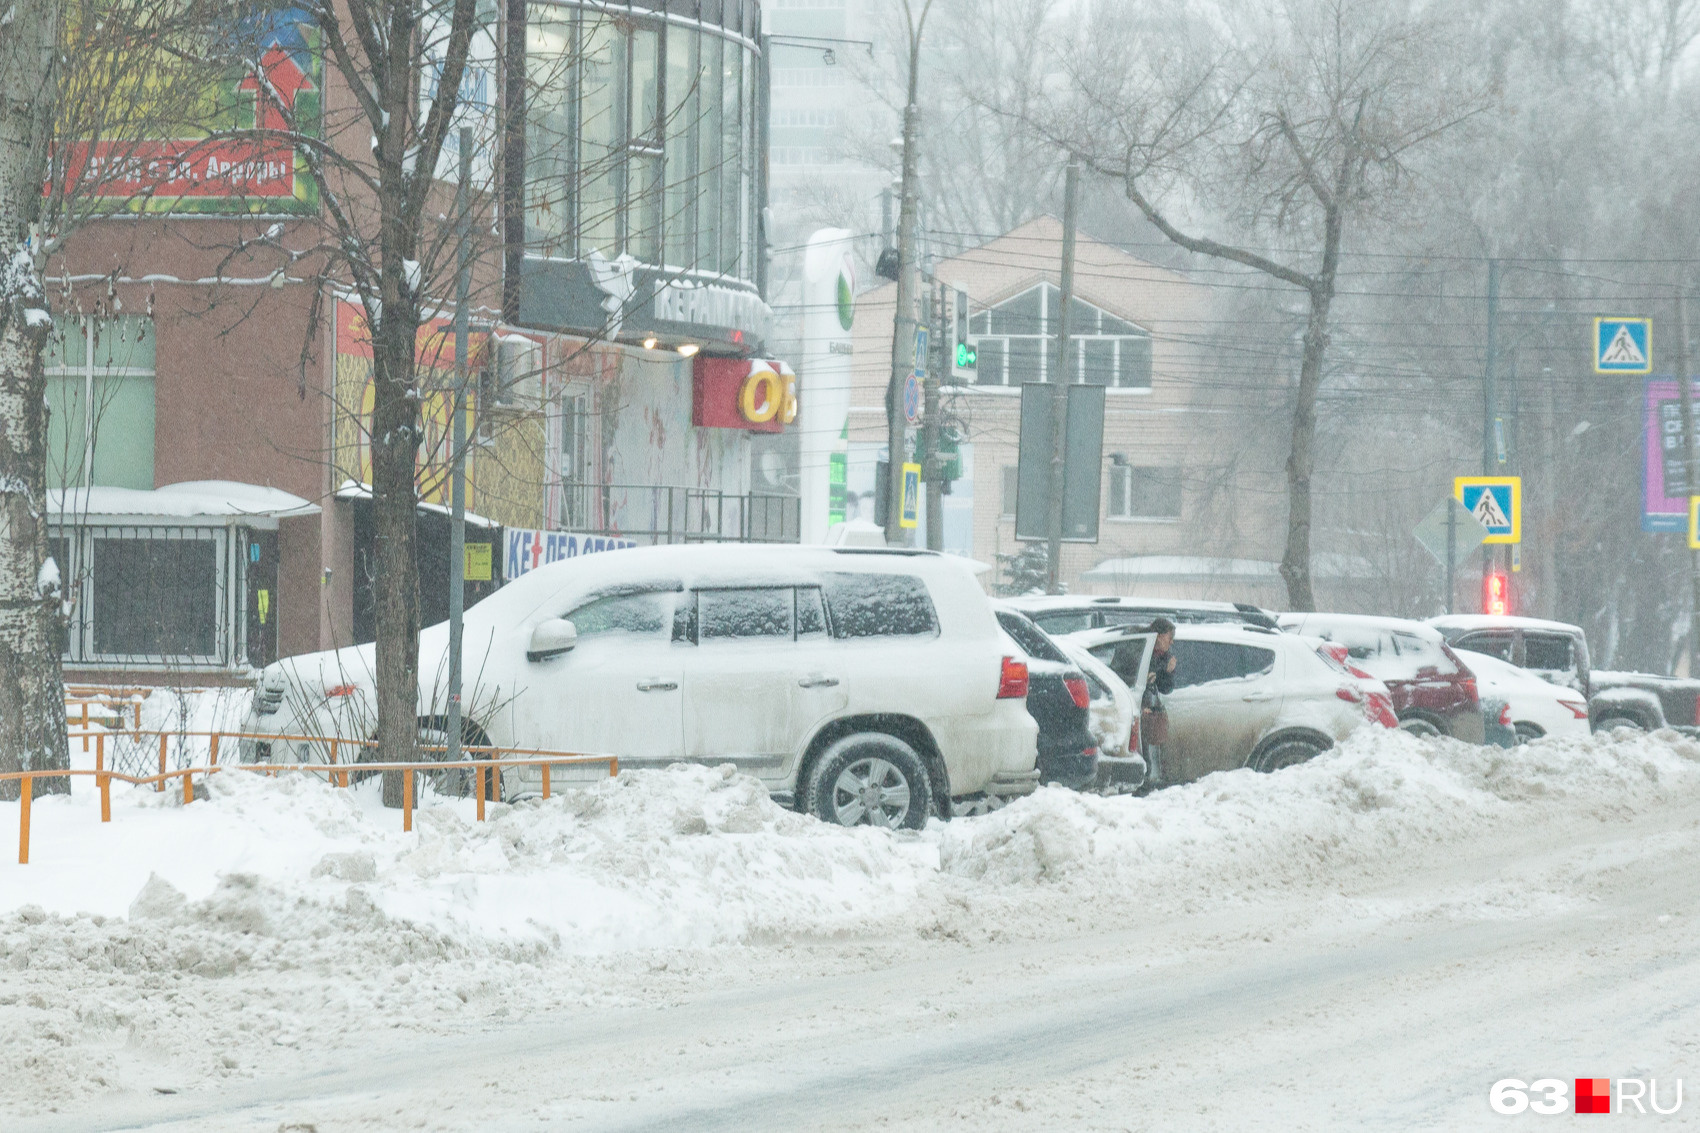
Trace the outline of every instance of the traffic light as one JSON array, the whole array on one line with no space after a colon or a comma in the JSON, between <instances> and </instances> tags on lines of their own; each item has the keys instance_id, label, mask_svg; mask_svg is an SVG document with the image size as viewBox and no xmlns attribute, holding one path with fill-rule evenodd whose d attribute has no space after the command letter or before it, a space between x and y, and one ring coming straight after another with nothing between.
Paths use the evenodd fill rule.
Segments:
<instances>
[{"instance_id":1,"label":"traffic light","mask_svg":"<svg viewBox=\"0 0 1700 1133\"><path fill-rule=\"evenodd\" d=\"M967 291L960 285L952 285L947 292L947 323L950 329L950 371L953 379L972 382L977 371L977 351L969 336L969 301Z\"/></svg>"},{"instance_id":2,"label":"traffic light","mask_svg":"<svg viewBox=\"0 0 1700 1133\"><path fill-rule=\"evenodd\" d=\"M1483 585L1483 610L1484 614L1504 616L1510 613L1510 599L1508 574L1496 566L1489 569L1484 576Z\"/></svg>"}]
</instances>

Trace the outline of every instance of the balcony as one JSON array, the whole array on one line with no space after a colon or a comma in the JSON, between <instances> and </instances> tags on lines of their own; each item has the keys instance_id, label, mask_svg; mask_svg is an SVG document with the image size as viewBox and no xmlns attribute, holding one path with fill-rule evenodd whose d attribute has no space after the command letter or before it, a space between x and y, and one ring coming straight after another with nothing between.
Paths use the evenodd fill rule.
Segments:
<instances>
[{"instance_id":1,"label":"balcony","mask_svg":"<svg viewBox=\"0 0 1700 1133\"><path fill-rule=\"evenodd\" d=\"M792 496L757 493L732 493L719 490L670 485L567 483L556 485L556 528L595 535L613 535L652 545L707 542L794 543L800 540L800 498Z\"/></svg>"}]
</instances>

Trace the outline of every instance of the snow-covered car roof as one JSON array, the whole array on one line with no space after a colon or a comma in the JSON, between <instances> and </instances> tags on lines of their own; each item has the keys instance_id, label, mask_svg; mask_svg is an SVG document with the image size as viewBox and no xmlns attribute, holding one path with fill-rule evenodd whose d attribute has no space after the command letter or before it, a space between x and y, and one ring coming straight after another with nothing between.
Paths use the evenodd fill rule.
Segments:
<instances>
[{"instance_id":1,"label":"snow-covered car roof","mask_svg":"<svg viewBox=\"0 0 1700 1133\"><path fill-rule=\"evenodd\" d=\"M781 544L695 544L628 548L570 558L539 566L504 586L466 611L469 619L517 623L560 594L586 594L617 587L748 585L795 585L813 581L825 572L892 573L964 581L980 592L967 559L926 551Z\"/></svg>"},{"instance_id":2,"label":"snow-covered car roof","mask_svg":"<svg viewBox=\"0 0 1700 1133\"><path fill-rule=\"evenodd\" d=\"M1262 627L1238 623L1183 623L1176 626L1177 640L1193 640L1268 645L1272 642L1296 639L1296 635L1287 635ZM1132 626L1113 626L1078 631L1065 635L1052 635L1057 638L1079 643L1089 648L1120 641L1135 635L1149 633L1148 627Z\"/></svg>"},{"instance_id":3,"label":"snow-covered car roof","mask_svg":"<svg viewBox=\"0 0 1700 1133\"><path fill-rule=\"evenodd\" d=\"M1302 633L1313 634L1319 629L1330 627L1408 632L1430 641L1445 641L1438 629L1424 622L1402 618L1374 615L1364 615L1324 612L1284 613L1278 616L1278 622L1283 630L1302 626Z\"/></svg>"},{"instance_id":4,"label":"snow-covered car roof","mask_svg":"<svg viewBox=\"0 0 1700 1133\"><path fill-rule=\"evenodd\" d=\"M1454 614L1431 617L1425 623L1443 631L1448 629L1464 631L1468 630L1501 628L1512 629L1533 629L1579 636L1583 634L1581 627L1572 624L1521 616L1477 614Z\"/></svg>"},{"instance_id":5,"label":"snow-covered car roof","mask_svg":"<svg viewBox=\"0 0 1700 1133\"><path fill-rule=\"evenodd\" d=\"M1256 607L1221 601L1173 599L1121 596L1065 595L1030 595L1002 599L1010 605L1026 613L1057 609L1078 609L1098 607L1115 607L1135 609L1148 609L1160 612L1164 610L1186 610L1233 615L1249 612L1265 612Z\"/></svg>"}]
</instances>

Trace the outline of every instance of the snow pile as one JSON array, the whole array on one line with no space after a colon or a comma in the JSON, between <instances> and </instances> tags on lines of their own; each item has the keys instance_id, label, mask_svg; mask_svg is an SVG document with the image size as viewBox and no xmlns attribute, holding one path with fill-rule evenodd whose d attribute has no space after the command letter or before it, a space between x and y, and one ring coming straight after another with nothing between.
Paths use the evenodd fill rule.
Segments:
<instances>
[{"instance_id":1,"label":"snow pile","mask_svg":"<svg viewBox=\"0 0 1700 1133\"><path fill-rule=\"evenodd\" d=\"M1000 886L1058 882L1140 894L1151 901L1222 898L1270 887L1325 884L1351 866L1468 838L1490 824L1538 820L1547 811L1569 811L1603 818L1638 813L1669 799L1700 792L1700 744L1672 733L1543 741L1511 749L1470 745L1447 739L1420 739L1403 732L1361 729L1338 747L1311 762L1273 775L1237 770L1139 799L1093 797L1051 788L980 821L948 824L940 833L941 867L946 873Z\"/></svg>"}]
</instances>

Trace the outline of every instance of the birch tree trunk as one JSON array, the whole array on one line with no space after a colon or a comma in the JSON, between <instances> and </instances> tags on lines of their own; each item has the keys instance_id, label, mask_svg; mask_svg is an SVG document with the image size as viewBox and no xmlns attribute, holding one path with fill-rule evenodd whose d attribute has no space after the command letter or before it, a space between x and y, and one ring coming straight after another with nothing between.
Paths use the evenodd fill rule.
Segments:
<instances>
[{"instance_id":1,"label":"birch tree trunk","mask_svg":"<svg viewBox=\"0 0 1700 1133\"><path fill-rule=\"evenodd\" d=\"M51 324L41 288L39 233L31 234L40 212L56 90L55 54L63 12L61 0L17 0L0 25L0 252L6 259L0 267L0 771L68 769L61 660L58 637L60 588L57 568L47 568L46 411L42 354ZM68 793L68 779L37 780L33 793ZM17 798L17 781L0 781L0 798Z\"/></svg>"}]
</instances>

